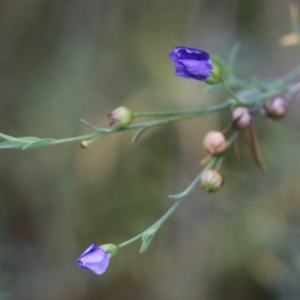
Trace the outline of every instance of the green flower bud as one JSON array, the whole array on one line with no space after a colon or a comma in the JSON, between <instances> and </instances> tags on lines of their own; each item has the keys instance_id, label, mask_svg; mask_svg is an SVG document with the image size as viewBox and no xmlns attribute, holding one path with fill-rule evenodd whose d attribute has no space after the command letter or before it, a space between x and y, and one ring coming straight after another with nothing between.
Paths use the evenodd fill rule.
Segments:
<instances>
[{"instance_id":1,"label":"green flower bud","mask_svg":"<svg viewBox=\"0 0 300 300\"><path fill-rule=\"evenodd\" d=\"M103 244L105 245L101 245L100 247L105 250L105 251L111 255L111 257L115 256L118 252L119 248L117 245L111 244Z\"/></svg>"},{"instance_id":2,"label":"green flower bud","mask_svg":"<svg viewBox=\"0 0 300 300\"><path fill-rule=\"evenodd\" d=\"M276 119L283 118L286 114L288 110L288 106L287 99L283 97L275 97L268 100L267 100L264 106L267 116Z\"/></svg>"},{"instance_id":3,"label":"green flower bud","mask_svg":"<svg viewBox=\"0 0 300 300\"><path fill-rule=\"evenodd\" d=\"M215 131L211 131L207 133L207 134L204 138L203 142L203 146L206 150L206 151L212 155L220 155L224 153L227 149L228 147L228 143L223 133L221 132Z\"/></svg>"},{"instance_id":4,"label":"green flower bud","mask_svg":"<svg viewBox=\"0 0 300 300\"><path fill-rule=\"evenodd\" d=\"M234 109L231 116L232 123L232 127L238 130L245 130L250 127L251 127L253 120L253 118L248 108L244 107L238 107Z\"/></svg>"},{"instance_id":5,"label":"green flower bud","mask_svg":"<svg viewBox=\"0 0 300 300\"><path fill-rule=\"evenodd\" d=\"M214 192L220 189L222 186L224 182L223 176L217 171L215 170L209 169L211 170L205 170L202 172L201 179L200 184L201 182L201 186L205 191L210 192Z\"/></svg>"},{"instance_id":6,"label":"green flower bud","mask_svg":"<svg viewBox=\"0 0 300 300\"><path fill-rule=\"evenodd\" d=\"M205 80L206 83L212 85L218 84L221 80L222 72L221 68L216 63L212 63L213 67L213 69L211 75L208 79Z\"/></svg>"},{"instance_id":7,"label":"green flower bud","mask_svg":"<svg viewBox=\"0 0 300 300\"><path fill-rule=\"evenodd\" d=\"M132 111L125 107L121 106L114 110L109 114L108 113L108 117L111 121L109 125L111 126L118 127L125 127L131 124L134 118L134 114Z\"/></svg>"}]
</instances>

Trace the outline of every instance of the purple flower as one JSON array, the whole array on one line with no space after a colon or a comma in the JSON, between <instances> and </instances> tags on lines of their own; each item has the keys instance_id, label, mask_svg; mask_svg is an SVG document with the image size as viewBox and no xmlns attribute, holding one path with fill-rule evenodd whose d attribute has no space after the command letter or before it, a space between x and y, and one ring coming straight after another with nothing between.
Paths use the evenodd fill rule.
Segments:
<instances>
[{"instance_id":1,"label":"purple flower","mask_svg":"<svg viewBox=\"0 0 300 300\"><path fill-rule=\"evenodd\" d=\"M210 59L209 54L203 51L194 48L186 47L179 47L181 46L173 48L175 49L169 55L175 66L175 75L185 78L190 79L194 79L203 81L209 79L212 75L214 67Z\"/></svg>"},{"instance_id":2,"label":"purple flower","mask_svg":"<svg viewBox=\"0 0 300 300\"><path fill-rule=\"evenodd\" d=\"M85 252L77 259L77 263L81 268L88 269L95 273L99 275L103 274L106 270L109 264L110 258L110 254L106 252L104 248L98 247L97 245L93 244L88 248L87 248Z\"/></svg>"}]
</instances>

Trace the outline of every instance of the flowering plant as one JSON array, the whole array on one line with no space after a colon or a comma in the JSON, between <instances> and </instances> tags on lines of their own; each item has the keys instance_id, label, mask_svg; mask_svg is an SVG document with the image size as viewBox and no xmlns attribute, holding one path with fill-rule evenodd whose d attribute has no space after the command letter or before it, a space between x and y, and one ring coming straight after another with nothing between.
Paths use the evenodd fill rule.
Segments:
<instances>
[{"instance_id":1,"label":"flowering plant","mask_svg":"<svg viewBox=\"0 0 300 300\"><path fill-rule=\"evenodd\" d=\"M218 57L212 57L204 51L194 48L181 46L175 48L169 55L175 67L175 75L187 79L203 81L213 86L210 90L224 89L229 97L221 103L204 108L199 108L187 110L151 112L133 112L128 108L122 106L112 111L108 116L112 127L108 128L97 127L84 120L80 120L94 131L89 134L63 139L28 137L15 137L0 133L0 149L19 149L26 150L69 142L80 142L82 148L87 148L94 142L112 134L125 131L136 131L131 142L137 141L145 131L151 128L194 118L198 118L204 115L221 111L227 111L230 122L230 126L222 131L211 131L204 137L203 144L204 149L208 152L208 156L202 159L203 169L187 187L180 193L169 195L175 202L164 215L145 230L134 237L118 245L107 244L99 247L93 244L84 251L77 261L78 265L83 268L88 269L99 275L105 272L112 257L117 254L118 250L136 241L141 240L141 253L147 250L154 236L163 223L171 216L183 201L198 184L207 192L216 192L223 186L224 180L220 170L226 154L236 142L240 134L245 134L250 150L257 165L262 171L266 171L259 149L255 133L253 120L258 115L262 115L268 118L279 119L286 115L290 102L299 90L300 67L299 66L281 78L261 80L259 86L255 80L245 80L238 77L234 72L234 64L238 46L234 47L227 62ZM153 117L157 119L151 121L131 124L138 117ZM294 23L299 22L295 18ZM299 32L294 32L298 36Z\"/></svg>"}]
</instances>

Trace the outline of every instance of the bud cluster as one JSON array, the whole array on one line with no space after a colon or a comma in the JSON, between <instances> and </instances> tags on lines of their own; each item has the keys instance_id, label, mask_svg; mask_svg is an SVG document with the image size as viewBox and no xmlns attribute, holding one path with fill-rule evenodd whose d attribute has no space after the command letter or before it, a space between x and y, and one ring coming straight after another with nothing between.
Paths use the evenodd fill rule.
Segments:
<instances>
[{"instance_id":1,"label":"bud cluster","mask_svg":"<svg viewBox=\"0 0 300 300\"><path fill-rule=\"evenodd\" d=\"M205 135L203 142L203 146L205 150L209 153L211 157L216 156L220 156L224 154L228 148L228 142L225 136L222 132L216 131L210 131ZM202 172L200 180L201 187L208 192L214 192L218 190L222 187L224 181L222 175L217 170L211 169L207 169Z\"/></svg>"},{"instance_id":2,"label":"bud cluster","mask_svg":"<svg viewBox=\"0 0 300 300\"><path fill-rule=\"evenodd\" d=\"M236 130L246 132L246 136L251 152L257 164L261 167L263 164L259 152L253 127L253 115L251 109L241 106L234 109L231 114L231 127ZM224 154L228 148L228 141L222 132L216 131L209 131L203 139L203 148L209 153L211 157L216 156L220 156ZM286 99L282 97L275 97L267 100L264 106L267 116L276 119L284 117L287 113L288 107ZM223 184L223 176L216 170L209 169L202 172L200 183L202 187L205 191L212 192L217 191Z\"/></svg>"}]
</instances>

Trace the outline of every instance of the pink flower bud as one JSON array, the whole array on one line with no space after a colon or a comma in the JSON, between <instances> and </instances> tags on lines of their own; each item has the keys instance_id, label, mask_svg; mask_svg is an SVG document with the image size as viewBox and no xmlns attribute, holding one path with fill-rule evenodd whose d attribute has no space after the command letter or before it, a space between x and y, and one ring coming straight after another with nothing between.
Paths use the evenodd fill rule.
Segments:
<instances>
[{"instance_id":1,"label":"pink flower bud","mask_svg":"<svg viewBox=\"0 0 300 300\"><path fill-rule=\"evenodd\" d=\"M252 124L253 119L251 114L248 108L244 107L238 107L234 109L231 116L232 123L232 127L238 130L244 130L250 127Z\"/></svg>"},{"instance_id":2,"label":"pink flower bud","mask_svg":"<svg viewBox=\"0 0 300 300\"><path fill-rule=\"evenodd\" d=\"M266 101L266 102L264 106L267 116L271 117L276 119L281 118L285 116L288 110L288 104L286 98L282 97L275 97Z\"/></svg>"},{"instance_id":3,"label":"pink flower bud","mask_svg":"<svg viewBox=\"0 0 300 300\"><path fill-rule=\"evenodd\" d=\"M108 113L108 117L111 121L109 125L111 126L118 127L125 127L131 124L134 118L134 115L132 111L125 107L121 106L114 110L109 114Z\"/></svg>"},{"instance_id":4,"label":"pink flower bud","mask_svg":"<svg viewBox=\"0 0 300 300\"><path fill-rule=\"evenodd\" d=\"M207 134L204 138L203 142L203 146L206 150L206 151L212 155L218 155L222 154L227 150L228 146L227 140L226 139L222 132L215 131L211 131L207 133Z\"/></svg>"}]
</instances>

